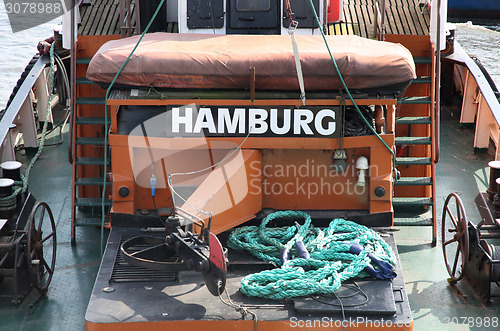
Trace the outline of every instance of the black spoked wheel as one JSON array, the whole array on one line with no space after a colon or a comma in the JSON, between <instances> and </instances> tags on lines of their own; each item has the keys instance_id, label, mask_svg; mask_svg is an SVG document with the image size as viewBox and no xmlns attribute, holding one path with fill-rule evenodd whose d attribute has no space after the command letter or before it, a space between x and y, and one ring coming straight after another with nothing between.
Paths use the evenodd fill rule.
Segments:
<instances>
[{"instance_id":1,"label":"black spoked wheel","mask_svg":"<svg viewBox=\"0 0 500 331\"><path fill-rule=\"evenodd\" d=\"M462 279L467 266L469 255L469 236L467 219L463 203L457 193L451 193L445 201L442 217L442 245L444 258L447 269L452 281L456 282Z\"/></svg>"},{"instance_id":2,"label":"black spoked wheel","mask_svg":"<svg viewBox=\"0 0 500 331\"><path fill-rule=\"evenodd\" d=\"M53 215L48 205L44 202L38 202L34 207L28 219L28 238L27 242L28 262L31 270L32 280L34 285L40 292L45 293L47 290L54 273L56 256L56 230Z\"/></svg>"}]
</instances>

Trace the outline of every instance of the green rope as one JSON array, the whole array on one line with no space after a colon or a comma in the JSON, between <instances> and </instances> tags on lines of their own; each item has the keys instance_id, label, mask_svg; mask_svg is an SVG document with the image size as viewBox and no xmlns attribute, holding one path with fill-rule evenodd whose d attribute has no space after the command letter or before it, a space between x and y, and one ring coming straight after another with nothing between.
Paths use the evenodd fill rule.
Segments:
<instances>
[{"instance_id":1,"label":"green rope","mask_svg":"<svg viewBox=\"0 0 500 331\"><path fill-rule=\"evenodd\" d=\"M389 245L374 231L362 225L343 219L337 218L331 221L328 228L322 230L313 226L309 215L301 211L280 211L267 216L259 226L249 226L238 228L231 233L228 240L228 246L233 249L244 250L262 260L273 262L282 267L246 276L241 282L241 292L246 295L266 298L275 300L312 295L327 295L332 294L341 287L342 282L355 277L365 277L369 276L363 270L370 262L369 253L395 266L396 257ZM310 254L310 258L306 259L297 257L282 264L280 257L283 248L290 248L290 254L297 256L297 252L294 246L297 241L302 241ZM280 227L270 228L266 227L269 222L278 219L294 220L298 218L304 219L304 224L300 226ZM360 244L365 249L358 255L349 252L350 246L354 243Z\"/></svg>"},{"instance_id":2,"label":"green rope","mask_svg":"<svg viewBox=\"0 0 500 331\"><path fill-rule=\"evenodd\" d=\"M135 46L129 55L119 69L106 91L105 100L105 125L104 148L104 166L106 169L107 161L107 156L108 134L108 110L107 101L112 88L114 85L117 79L143 39L160 10L165 0L161 0L157 8L145 29L141 35ZM105 208L106 176L104 176L103 183L102 195L101 200L101 212L102 216L101 227L101 257L103 256L104 250L104 236L105 214Z\"/></svg>"},{"instance_id":3,"label":"green rope","mask_svg":"<svg viewBox=\"0 0 500 331\"><path fill-rule=\"evenodd\" d=\"M397 181L399 177L396 167L396 158L394 150L387 144L363 115L345 82L338 66L335 59L332 54L324 33L323 29L319 28L326 47L330 57L335 69L344 89L349 97L359 115L367 126L372 132L382 143L385 147L391 154L392 158L392 164L394 175L394 181ZM309 0L312 10L315 16L316 21L319 27L322 27L312 0Z\"/></svg>"},{"instance_id":4,"label":"green rope","mask_svg":"<svg viewBox=\"0 0 500 331\"><path fill-rule=\"evenodd\" d=\"M48 124L52 113L51 102L53 96L52 92L54 83L55 60L54 53L54 43L52 43L49 53L50 57L49 78L49 88L48 86L49 95L46 108L46 116L44 124L42 128L41 136L39 142L38 150L37 151L26 168L24 176L21 174L21 181L14 181L14 189L12 194L6 197L0 198L0 211L13 210L16 206L17 196L26 192L28 188L29 178L32 168L43 152L45 142L47 134Z\"/></svg>"}]
</instances>

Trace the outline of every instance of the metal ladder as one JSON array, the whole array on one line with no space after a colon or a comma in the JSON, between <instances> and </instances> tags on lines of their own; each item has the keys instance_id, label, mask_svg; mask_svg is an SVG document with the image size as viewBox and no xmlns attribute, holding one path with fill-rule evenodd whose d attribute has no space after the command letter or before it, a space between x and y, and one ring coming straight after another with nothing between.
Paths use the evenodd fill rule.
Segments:
<instances>
[{"instance_id":1,"label":"metal ladder","mask_svg":"<svg viewBox=\"0 0 500 331\"><path fill-rule=\"evenodd\" d=\"M395 184L395 195L393 199L393 204L395 212L394 226L432 226L432 245L435 245L437 240L435 178L435 144L434 129L435 125L434 106L434 83L433 78L434 62L432 57L414 57L418 77L407 90L403 97L398 98L400 116L396 116L396 135L395 142L397 149L396 165L402 176Z\"/></svg>"},{"instance_id":2,"label":"metal ladder","mask_svg":"<svg viewBox=\"0 0 500 331\"><path fill-rule=\"evenodd\" d=\"M104 108L105 100L104 96L97 96L96 89L103 90L99 87L91 85L95 84L85 78L84 74L90 61L90 57L78 57L77 51L76 64L76 79L75 84L76 94L76 106L72 124L73 176L72 212L71 221L71 241L73 245L76 241L76 226L100 226L102 222L101 208L102 204L102 188L109 163L104 165L103 149L105 129ZM109 208L112 202L106 198L104 202L105 207ZM111 184L106 181L106 185Z\"/></svg>"}]
</instances>

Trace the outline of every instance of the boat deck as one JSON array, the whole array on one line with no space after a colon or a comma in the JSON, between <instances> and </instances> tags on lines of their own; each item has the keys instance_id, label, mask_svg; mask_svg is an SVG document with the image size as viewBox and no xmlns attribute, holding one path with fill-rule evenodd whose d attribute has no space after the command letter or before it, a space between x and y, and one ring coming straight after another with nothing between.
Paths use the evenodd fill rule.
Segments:
<instances>
[{"instance_id":1,"label":"boat deck","mask_svg":"<svg viewBox=\"0 0 500 331\"><path fill-rule=\"evenodd\" d=\"M430 10L426 7L420 8L414 4L419 0L386 0L386 17L385 32L389 34L422 35L428 35L429 18ZM372 38L376 37L375 24L377 20L377 14L374 9L377 0L345 0L343 9L344 17L344 22L329 24L328 29L330 35L357 35L368 38ZM114 0L94 0L91 5L84 5L80 8L82 20L82 23L78 31L80 35L107 35L120 34L119 14L120 10L118 1ZM178 26L176 22L170 22L167 26L166 32L178 32ZM135 7L132 2L131 9L131 26L135 26L136 22Z\"/></svg>"},{"instance_id":2,"label":"boat deck","mask_svg":"<svg viewBox=\"0 0 500 331\"><path fill-rule=\"evenodd\" d=\"M415 0L386 0L386 13L385 33L390 34L421 35L428 35L429 31L428 29L430 17L429 16L430 12L427 7L421 8L415 5ZM338 35L353 34L368 38L375 38L377 34L375 27L375 22L381 18L375 11L377 0L345 0L343 9L344 17L344 22L329 24L329 34L334 35Z\"/></svg>"},{"instance_id":3,"label":"boat deck","mask_svg":"<svg viewBox=\"0 0 500 331\"><path fill-rule=\"evenodd\" d=\"M100 263L100 230L95 227L84 227L79 229L76 247L71 245L70 234L71 188L71 167L67 160L67 143L55 147L48 147L32 172L30 191L40 200L47 201L53 210L57 225L58 249L55 273L47 295L37 300L38 296L36 289L18 306L13 305L9 299L0 299L1 330L83 330L86 310ZM498 303L488 306L483 305L480 301L465 284L459 282L459 288L467 295L467 299L460 298L447 283L448 274L443 261L440 241L435 248L428 241L431 228L417 228L405 227L394 233L399 254L414 323L414 330L485 330L480 327L470 327L462 318L468 317L481 318L500 318L500 307ZM445 198L450 192L457 191L461 193L469 220L477 223L481 220L474 201L479 192L486 191L489 174L487 164L494 152L474 154L473 145L473 129L459 127L457 113L442 109L442 124L441 159L437 166L437 191L438 211L441 211ZM17 156L19 161L25 161L30 157L22 150ZM9 287L9 280L5 279L0 285L5 289Z\"/></svg>"},{"instance_id":4,"label":"boat deck","mask_svg":"<svg viewBox=\"0 0 500 331\"><path fill-rule=\"evenodd\" d=\"M67 131L64 144L54 147L47 147L33 170L30 183L30 191L37 199L48 202L56 218L58 246L56 268L47 296L40 297L34 289L20 305L13 305L10 299L0 298L0 330L83 330L85 326L84 318L98 272L101 259L101 229L92 226L79 228L76 246L71 245L71 196L72 184L71 167L67 159ZM447 284L448 274L444 265L440 240L435 248L429 242L431 228L413 227L403 227L394 232L414 325L414 330L497 330L500 317L500 304L497 302L490 306L485 306L464 283L459 283L459 288L467 297L460 296ZM439 215L445 199L450 192L460 192L469 220L477 224L481 219L474 202L477 195L486 190L489 178L488 161L493 158L494 150L474 155L473 143L474 135L473 129L459 127L457 111L442 108L441 129L441 158L437 166L437 209ZM117 0L95 0L92 6L81 7L82 21L80 35L107 35L121 33L118 21L113 14L119 10ZM428 13L406 10L405 5L419 0L388 0L386 33L427 34ZM374 13L366 10L374 0L358 0L359 5L351 5L349 0L344 7L346 22L330 26L330 33L355 34L370 36L370 29L356 31L356 24L374 22ZM23 150L17 153L16 158L23 163L28 162L32 155ZM7 291L12 285L9 278L0 283L0 291ZM173 22L169 27L171 32L176 32L176 26ZM415 18L421 23L419 31L415 22ZM103 240L107 239L109 232L105 231Z\"/></svg>"}]
</instances>

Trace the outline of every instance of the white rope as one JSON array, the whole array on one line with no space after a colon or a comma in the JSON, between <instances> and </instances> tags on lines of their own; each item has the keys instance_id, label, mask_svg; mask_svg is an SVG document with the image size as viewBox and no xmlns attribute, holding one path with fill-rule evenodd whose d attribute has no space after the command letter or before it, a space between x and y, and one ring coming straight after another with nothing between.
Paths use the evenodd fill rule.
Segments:
<instances>
[{"instance_id":1,"label":"white rope","mask_svg":"<svg viewBox=\"0 0 500 331\"><path fill-rule=\"evenodd\" d=\"M306 102L304 82L299 53L298 48L294 34L295 31L298 25L298 22L294 21L289 25L288 32L291 37L294 56L297 74L300 90L301 91L300 98L302 101L302 105L305 106Z\"/></svg>"}]
</instances>

